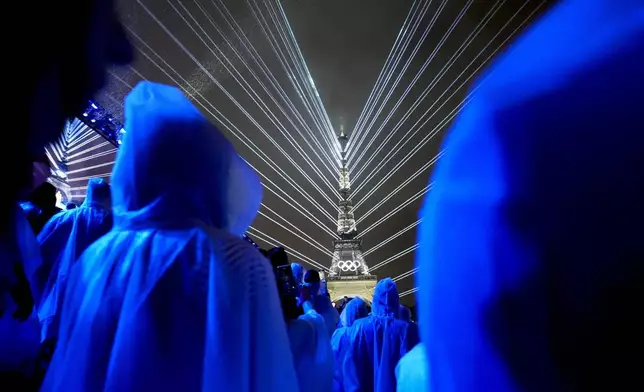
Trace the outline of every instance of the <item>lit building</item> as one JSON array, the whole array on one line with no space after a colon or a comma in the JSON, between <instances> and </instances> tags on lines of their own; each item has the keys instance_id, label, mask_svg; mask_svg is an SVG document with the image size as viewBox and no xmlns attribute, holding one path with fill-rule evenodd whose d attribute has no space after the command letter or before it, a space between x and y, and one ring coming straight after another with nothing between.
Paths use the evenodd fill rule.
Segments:
<instances>
[{"instance_id":1,"label":"lit building","mask_svg":"<svg viewBox=\"0 0 644 392\"><path fill-rule=\"evenodd\" d=\"M377 278L369 273L369 269L362 255L362 239L357 238L358 233L356 225L350 193L351 186L346 158L346 150L348 139L342 128L339 139L341 150L341 165L339 183L339 190L340 194L337 232L340 238L333 241L333 257L330 271L326 277L329 292L334 302L347 297L361 297L366 300L371 301Z\"/></svg>"}]
</instances>

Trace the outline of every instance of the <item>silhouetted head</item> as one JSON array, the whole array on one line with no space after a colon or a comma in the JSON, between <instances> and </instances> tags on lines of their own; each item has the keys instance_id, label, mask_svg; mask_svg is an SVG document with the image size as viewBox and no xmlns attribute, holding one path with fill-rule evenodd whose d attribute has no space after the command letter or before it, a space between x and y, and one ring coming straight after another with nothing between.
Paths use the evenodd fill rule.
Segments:
<instances>
[{"instance_id":1,"label":"silhouetted head","mask_svg":"<svg viewBox=\"0 0 644 392\"><path fill-rule=\"evenodd\" d=\"M55 207L56 203L56 195L57 191L56 187L52 184L48 182L45 182L42 184L33 191L30 197L30 200L33 204L42 209L50 209Z\"/></svg>"},{"instance_id":2,"label":"silhouetted head","mask_svg":"<svg viewBox=\"0 0 644 392\"><path fill-rule=\"evenodd\" d=\"M369 311L368 306L365 301L358 297L354 298L346 304L340 316L340 320L343 327L351 327L353 323L357 320L361 318L367 317Z\"/></svg>"},{"instance_id":3,"label":"silhouetted head","mask_svg":"<svg viewBox=\"0 0 644 392\"><path fill-rule=\"evenodd\" d=\"M390 278L386 278L379 281L376 285L373 296L372 307L372 314L379 316L383 316L388 315L398 317L399 307L399 296L396 283Z\"/></svg>"},{"instance_id":4,"label":"silhouetted head","mask_svg":"<svg viewBox=\"0 0 644 392\"><path fill-rule=\"evenodd\" d=\"M106 208L111 208L111 189L109 184L104 179L100 178L91 178L88 182L87 188L87 192L85 200L83 204L89 206L100 206Z\"/></svg>"},{"instance_id":5,"label":"silhouetted head","mask_svg":"<svg viewBox=\"0 0 644 392\"><path fill-rule=\"evenodd\" d=\"M125 101L126 134L118 152L111 179L113 212L115 217L114 227L173 227L179 229L201 226L225 231L240 237L247 229L257 214L262 196L261 184L256 173L237 153L232 145L224 136L194 105L178 88L142 81L130 92Z\"/></svg>"}]
</instances>

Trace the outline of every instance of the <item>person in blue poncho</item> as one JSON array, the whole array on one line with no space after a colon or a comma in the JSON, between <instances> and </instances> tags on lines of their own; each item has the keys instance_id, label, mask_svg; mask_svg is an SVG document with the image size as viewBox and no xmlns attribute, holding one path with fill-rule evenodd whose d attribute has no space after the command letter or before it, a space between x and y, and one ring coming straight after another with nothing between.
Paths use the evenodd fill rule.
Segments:
<instances>
[{"instance_id":1,"label":"person in blue poncho","mask_svg":"<svg viewBox=\"0 0 644 392\"><path fill-rule=\"evenodd\" d=\"M446 153L433 174L433 188L422 209L417 264L419 320L431 377L423 390L434 392L494 392L629 391L644 390L641 372L643 320L641 313L644 290L644 93L644 2L640 0L569 0L561 3L523 35L483 76L483 83L444 141Z\"/></svg>"},{"instance_id":2,"label":"person in blue poncho","mask_svg":"<svg viewBox=\"0 0 644 392\"><path fill-rule=\"evenodd\" d=\"M396 385L395 369L400 358L413 348L419 341L418 331L414 324L398 319L399 305L399 296L396 284L390 277L378 281L374 291L371 314L367 317L357 320L353 325L347 339L347 350L342 367L344 380L344 389L348 392L368 391L383 392L395 391Z\"/></svg>"},{"instance_id":3,"label":"person in blue poncho","mask_svg":"<svg viewBox=\"0 0 644 392\"><path fill-rule=\"evenodd\" d=\"M345 306L340 316L340 327L332 334L331 345L334 355L334 392L340 392L344 391L342 370L347 344L347 338L350 331L350 327L359 319L367 317L369 310L365 301L357 297L350 300Z\"/></svg>"},{"instance_id":4,"label":"person in blue poncho","mask_svg":"<svg viewBox=\"0 0 644 392\"><path fill-rule=\"evenodd\" d=\"M38 236L43 262L36 274L36 279L31 283L42 328L42 341L56 338L62 305L68 276L72 267L84 250L106 233L112 228L112 222L110 186L103 178L93 178L88 181L86 197L80 208L63 211L54 216L44 227Z\"/></svg>"},{"instance_id":5,"label":"person in blue poncho","mask_svg":"<svg viewBox=\"0 0 644 392\"><path fill-rule=\"evenodd\" d=\"M399 311L399 318L402 320L410 322L412 321L411 318L412 318L411 311L408 307L401 305L400 304Z\"/></svg>"},{"instance_id":6,"label":"person in blue poncho","mask_svg":"<svg viewBox=\"0 0 644 392\"><path fill-rule=\"evenodd\" d=\"M303 282L303 278L305 273L307 272L305 268L300 264L296 262L292 262L294 263L291 263L291 267L295 280L298 285L301 285Z\"/></svg>"},{"instance_id":7,"label":"person in blue poncho","mask_svg":"<svg viewBox=\"0 0 644 392\"><path fill-rule=\"evenodd\" d=\"M70 274L63 310L57 347L42 388L42 392L131 391L183 391L188 392L225 391L248 392L271 391L298 392L298 384L273 269L268 260L242 237L257 214L261 201L261 184L257 175L237 153L231 143L208 121L178 88L142 81L130 92L125 101L126 135L117 156L111 179L114 228L85 251Z\"/></svg>"},{"instance_id":8,"label":"person in blue poncho","mask_svg":"<svg viewBox=\"0 0 644 392\"><path fill-rule=\"evenodd\" d=\"M305 312L309 310L307 307L312 307L319 314L323 317L328 335L328 339L329 341L336 328L339 318L338 312L333 305L330 299L328 292L322 288L322 283L319 272L314 270L309 270L304 274L303 281L303 291L305 288L308 292L307 298L309 297L308 301L301 304Z\"/></svg>"}]
</instances>

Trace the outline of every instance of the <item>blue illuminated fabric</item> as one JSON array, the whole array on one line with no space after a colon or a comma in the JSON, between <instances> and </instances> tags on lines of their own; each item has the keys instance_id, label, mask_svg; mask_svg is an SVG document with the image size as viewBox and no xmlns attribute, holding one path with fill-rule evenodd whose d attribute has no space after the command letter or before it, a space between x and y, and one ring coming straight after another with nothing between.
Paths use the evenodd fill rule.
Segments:
<instances>
[{"instance_id":1,"label":"blue illuminated fabric","mask_svg":"<svg viewBox=\"0 0 644 392\"><path fill-rule=\"evenodd\" d=\"M347 346L347 339L350 328L356 320L366 317L369 312L367 304L360 298L356 297L347 303L340 316L341 327L335 330L332 336L331 345L334 355L334 392L340 392L344 391L342 369Z\"/></svg>"},{"instance_id":2,"label":"blue illuminated fabric","mask_svg":"<svg viewBox=\"0 0 644 392\"><path fill-rule=\"evenodd\" d=\"M482 85L445 140L446 153L433 175L434 186L421 211L417 265L419 317L431 371L431 383L424 389L434 392L503 392L617 390L642 390L641 345L635 344L642 336L641 300L643 296L644 224L644 115L644 3L640 0L572 0L563 2L536 23L483 76Z\"/></svg>"},{"instance_id":3,"label":"blue illuminated fabric","mask_svg":"<svg viewBox=\"0 0 644 392\"><path fill-rule=\"evenodd\" d=\"M427 355L425 345L421 342L404 356L400 360L396 368L396 373L397 385L396 392L407 392L430 391L426 389L429 382L429 365L427 361Z\"/></svg>"},{"instance_id":4,"label":"blue illuminated fabric","mask_svg":"<svg viewBox=\"0 0 644 392\"><path fill-rule=\"evenodd\" d=\"M11 294L11 290L18 282L14 262L22 262L26 277L30 278L42 262L36 237L21 208L16 208L14 219L15 237L12 243L7 242L8 237L2 237L0 244L0 303L0 372L20 372L26 374L33 372L39 348L40 336L40 326L35 311L26 321L20 321L13 316L18 308Z\"/></svg>"},{"instance_id":5,"label":"blue illuminated fabric","mask_svg":"<svg viewBox=\"0 0 644 392\"><path fill-rule=\"evenodd\" d=\"M257 214L261 199L261 185L257 176L216 128L208 122L178 89L143 81L126 98L125 113L127 133L118 154L111 180L114 228L86 250L72 272L66 294L58 344L42 390L72 392L91 391L298 391L297 380L273 271L267 259L241 237Z\"/></svg>"},{"instance_id":6,"label":"blue illuminated fabric","mask_svg":"<svg viewBox=\"0 0 644 392\"><path fill-rule=\"evenodd\" d=\"M344 391L349 392L369 391L380 392L386 392L395 391L396 385L395 369L400 359L419 342L418 330L414 324L398 319L399 305L399 297L396 285L391 278L385 278L377 283L374 291L371 314L367 317L355 321L348 334L346 352L342 368L344 380Z\"/></svg>"},{"instance_id":7,"label":"blue illuminated fabric","mask_svg":"<svg viewBox=\"0 0 644 392\"><path fill-rule=\"evenodd\" d=\"M334 366L332 350L326 326L323 317L312 308L297 319L290 322L288 330L291 350L293 354L300 390L310 392L332 392Z\"/></svg>"},{"instance_id":8,"label":"blue illuminated fabric","mask_svg":"<svg viewBox=\"0 0 644 392\"><path fill-rule=\"evenodd\" d=\"M60 212L50 219L39 234L38 239L43 259L43 263L36 274L34 295L39 318L42 328L41 340L57 337L61 311L68 279L71 269L85 249L109 231L112 227L113 222L111 210L110 189L109 185L105 180L97 178L91 178L88 183L85 202L78 208Z\"/></svg>"},{"instance_id":9,"label":"blue illuminated fabric","mask_svg":"<svg viewBox=\"0 0 644 392\"><path fill-rule=\"evenodd\" d=\"M328 339L330 339L336 329L339 318L338 312L331 301L329 296L325 294L319 294L314 299L314 308L323 318L326 326Z\"/></svg>"},{"instance_id":10,"label":"blue illuminated fabric","mask_svg":"<svg viewBox=\"0 0 644 392\"><path fill-rule=\"evenodd\" d=\"M301 264L294 262L292 263L291 264L291 269L296 282L299 284L303 284L303 278L306 271L304 267Z\"/></svg>"},{"instance_id":11,"label":"blue illuminated fabric","mask_svg":"<svg viewBox=\"0 0 644 392\"><path fill-rule=\"evenodd\" d=\"M405 321L411 322L411 311L410 309L406 307L401 305L399 308L399 318Z\"/></svg>"}]
</instances>

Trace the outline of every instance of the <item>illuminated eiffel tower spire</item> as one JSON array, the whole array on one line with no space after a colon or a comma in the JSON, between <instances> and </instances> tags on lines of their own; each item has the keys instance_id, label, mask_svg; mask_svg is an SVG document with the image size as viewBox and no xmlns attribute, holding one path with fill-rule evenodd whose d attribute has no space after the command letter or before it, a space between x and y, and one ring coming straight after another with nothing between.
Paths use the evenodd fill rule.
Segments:
<instances>
[{"instance_id":1,"label":"illuminated eiffel tower spire","mask_svg":"<svg viewBox=\"0 0 644 392\"><path fill-rule=\"evenodd\" d=\"M334 249L332 263L330 270L330 276L361 275L369 275L369 270L362 255L362 240L357 237L357 231L352 202L350 198L350 184L349 171L347 165L346 154L348 138L344 131L344 127L341 125L341 131L338 138L341 148L341 163L339 183L339 190L340 194L337 230L340 239L333 242Z\"/></svg>"}]
</instances>

